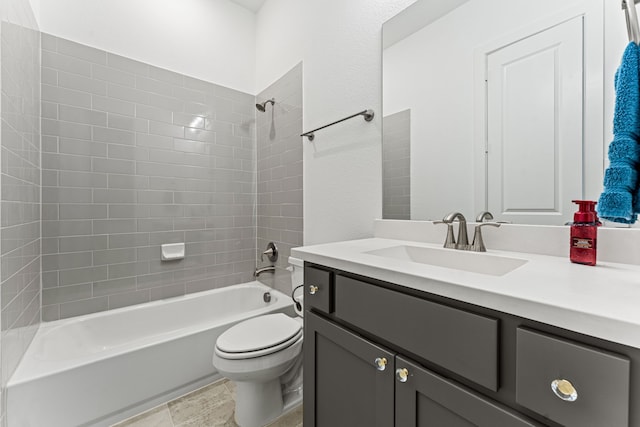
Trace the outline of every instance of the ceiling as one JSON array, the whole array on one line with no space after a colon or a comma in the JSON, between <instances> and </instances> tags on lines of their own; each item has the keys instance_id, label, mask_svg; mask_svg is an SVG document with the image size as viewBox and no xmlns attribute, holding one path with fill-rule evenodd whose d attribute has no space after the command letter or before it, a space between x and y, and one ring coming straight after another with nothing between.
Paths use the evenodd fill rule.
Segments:
<instances>
[{"instance_id":1,"label":"ceiling","mask_svg":"<svg viewBox=\"0 0 640 427\"><path fill-rule=\"evenodd\" d=\"M231 0L231 1L244 7L254 12L258 12L259 10L265 2L267 0Z\"/></svg>"}]
</instances>

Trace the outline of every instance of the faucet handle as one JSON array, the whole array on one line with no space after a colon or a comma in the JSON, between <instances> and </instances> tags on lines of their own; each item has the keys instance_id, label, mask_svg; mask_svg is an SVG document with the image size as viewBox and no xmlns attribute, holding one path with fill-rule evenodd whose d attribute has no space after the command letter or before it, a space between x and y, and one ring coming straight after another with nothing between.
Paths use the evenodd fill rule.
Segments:
<instances>
[{"instance_id":1,"label":"faucet handle","mask_svg":"<svg viewBox=\"0 0 640 427\"><path fill-rule=\"evenodd\" d=\"M483 211L479 213L476 218L476 222L481 223L485 221L485 219L489 220L493 220L494 218L490 211Z\"/></svg>"},{"instance_id":2,"label":"faucet handle","mask_svg":"<svg viewBox=\"0 0 640 427\"><path fill-rule=\"evenodd\" d=\"M505 222L484 222L475 226L477 228L483 227L486 226L499 227Z\"/></svg>"},{"instance_id":3,"label":"faucet handle","mask_svg":"<svg viewBox=\"0 0 640 427\"><path fill-rule=\"evenodd\" d=\"M475 226L473 241L470 247L470 251L482 252L486 252L486 248L482 238L481 228L484 226L500 227L501 223L491 222L487 222L485 223L481 223Z\"/></svg>"},{"instance_id":4,"label":"faucet handle","mask_svg":"<svg viewBox=\"0 0 640 427\"><path fill-rule=\"evenodd\" d=\"M264 262L264 256L266 255L269 261L273 262L277 261L278 257L278 250L276 246L273 242L269 242L267 246L267 250L263 251L261 255L261 261Z\"/></svg>"},{"instance_id":5,"label":"faucet handle","mask_svg":"<svg viewBox=\"0 0 640 427\"><path fill-rule=\"evenodd\" d=\"M434 221L433 224L443 224L447 225L447 233L444 245L442 246L445 248L455 249L456 248L456 244L454 236L453 225L453 223L451 222L446 221L442 220L443 221Z\"/></svg>"}]
</instances>

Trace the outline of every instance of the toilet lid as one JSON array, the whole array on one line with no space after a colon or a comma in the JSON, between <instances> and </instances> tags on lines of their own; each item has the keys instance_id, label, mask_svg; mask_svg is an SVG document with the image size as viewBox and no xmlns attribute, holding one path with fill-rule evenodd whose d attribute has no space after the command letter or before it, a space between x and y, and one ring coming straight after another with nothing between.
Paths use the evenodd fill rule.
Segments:
<instances>
[{"instance_id":1,"label":"toilet lid","mask_svg":"<svg viewBox=\"0 0 640 427\"><path fill-rule=\"evenodd\" d=\"M230 328L219 336L216 343L216 347L226 353L241 353L252 352L265 349L279 345L298 337L302 332L302 328L301 323L282 313L275 314L264 315L249 319L239 323Z\"/></svg>"}]
</instances>

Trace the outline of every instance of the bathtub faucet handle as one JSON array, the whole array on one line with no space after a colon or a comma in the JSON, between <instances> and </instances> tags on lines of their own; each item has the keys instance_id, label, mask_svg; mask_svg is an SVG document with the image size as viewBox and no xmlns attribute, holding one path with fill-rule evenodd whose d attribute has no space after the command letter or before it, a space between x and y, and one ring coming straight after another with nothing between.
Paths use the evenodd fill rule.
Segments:
<instances>
[{"instance_id":1,"label":"bathtub faucet handle","mask_svg":"<svg viewBox=\"0 0 640 427\"><path fill-rule=\"evenodd\" d=\"M278 250L274 242L269 242L267 246L267 250L261 253L261 261L264 262L264 256L267 255L268 260L272 262L273 262L277 261L278 257Z\"/></svg>"}]
</instances>

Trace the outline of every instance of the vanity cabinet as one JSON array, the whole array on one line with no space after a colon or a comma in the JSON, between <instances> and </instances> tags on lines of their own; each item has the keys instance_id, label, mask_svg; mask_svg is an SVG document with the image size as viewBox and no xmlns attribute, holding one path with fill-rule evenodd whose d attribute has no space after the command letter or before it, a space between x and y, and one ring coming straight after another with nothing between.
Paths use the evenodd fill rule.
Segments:
<instances>
[{"instance_id":1,"label":"vanity cabinet","mask_svg":"<svg viewBox=\"0 0 640 427\"><path fill-rule=\"evenodd\" d=\"M305 275L304 427L455 427L459 426L516 427L527 426L640 427L640 403L636 391L640 383L640 375L631 371L631 364L640 362L640 351L491 310L346 272L306 263Z\"/></svg>"},{"instance_id":2,"label":"vanity cabinet","mask_svg":"<svg viewBox=\"0 0 640 427\"><path fill-rule=\"evenodd\" d=\"M304 414L304 426L331 427L353 427L357 426L384 427L394 426L394 409L392 403L394 399L394 354L386 349L367 340L348 330L322 318L311 312L305 313L304 373L304 402L313 401L313 405L305 405Z\"/></svg>"},{"instance_id":3,"label":"vanity cabinet","mask_svg":"<svg viewBox=\"0 0 640 427\"><path fill-rule=\"evenodd\" d=\"M305 374L305 402L315 402L311 404L305 403L305 426L326 427L361 427L468 426L502 426L525 427L541 426L516 415L506 409L443 378L405 357L394 353L346 329L311 312L307 312L305 318L305 367L313 367L313 375Z\"/></svg>"},{"instance_id":4,"label":"vanity cabinet","mask_svg":"<svg viewBox=\"0 0 640 427\"><path fill-rule=\"evenodd\" d=\"M514 412L428 370L416 363L401 356L396 356L396 370L403 374L397 378L395 401L395 427L448 427L479 426L532 427L541 425L518 415Z\"/></svg>"},{"instance_id":5,"label":"vanity cabinet","mask_svg":"<svg viewBox=\"0 0 640 427\"><path fill-rule=\"evenodd\" d=\"M392 343L413 354L417 354L432 362L491 390L497 390L498 376L498 320L454 308L381 287L371 285L363 281L337 274L335 278L335 317L372 334L377 338Z\"/></svg>"}]
</instances>

